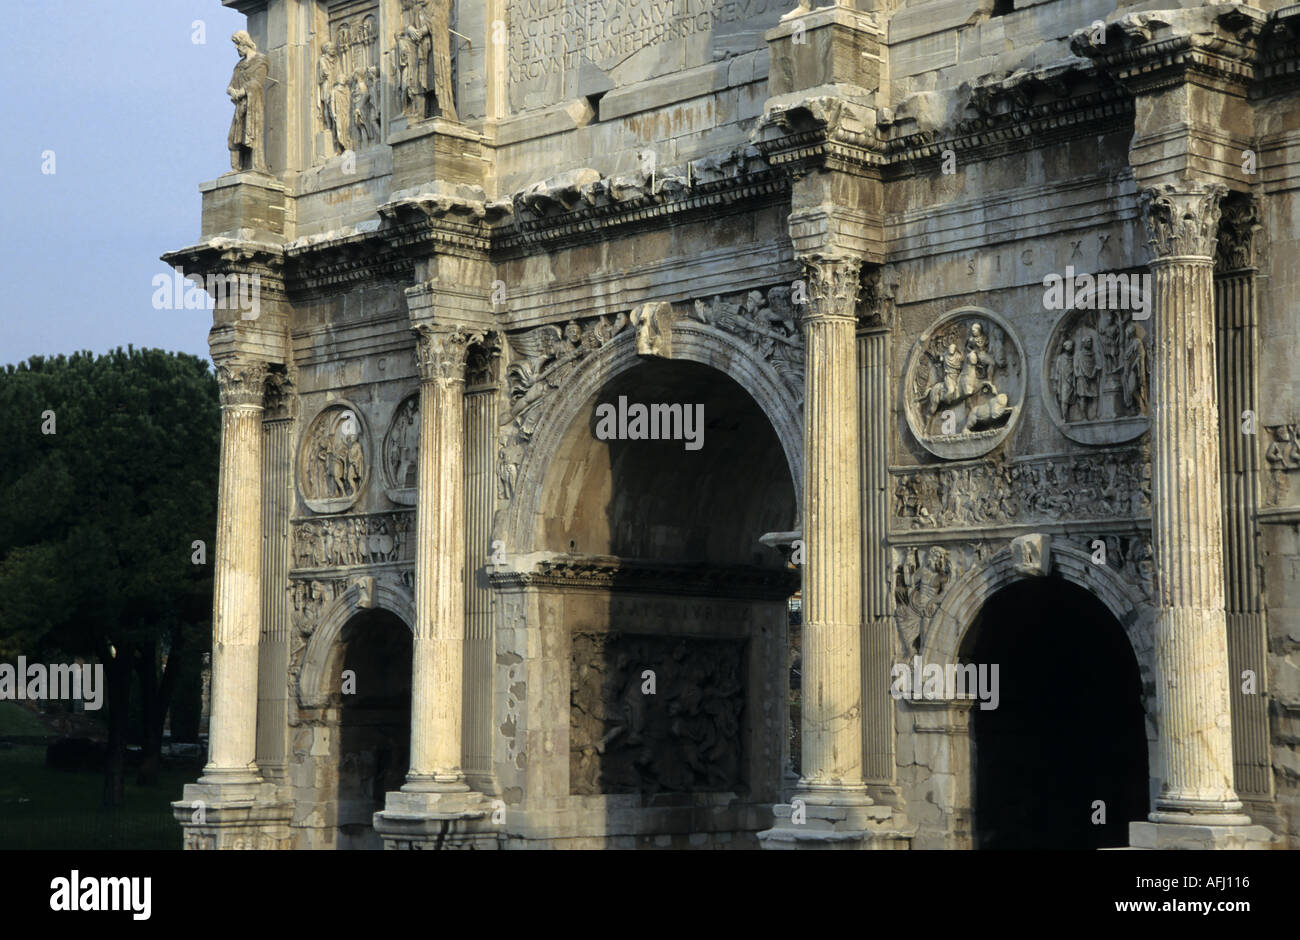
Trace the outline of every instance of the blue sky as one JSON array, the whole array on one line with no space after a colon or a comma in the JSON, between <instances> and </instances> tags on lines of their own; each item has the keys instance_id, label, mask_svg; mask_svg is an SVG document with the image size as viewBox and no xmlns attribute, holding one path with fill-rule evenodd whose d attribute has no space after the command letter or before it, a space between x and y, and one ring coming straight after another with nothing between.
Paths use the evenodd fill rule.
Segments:
<instances>
[{"instance_id":1,"label":"blue sky","mask_svg":"<svg viewBox=\"0 0 1300 940\"><path fill-rule=\"evenodd\" d=\"M230 169L226 140L232 108L224 90L238 56L228 37L245 19L216 0L44 0L38 3L3 1L9 35L23 42L0 60L3 79L5 128L0 137L0 202L5 236L0 261L0 364L84 349L100 352L129 344L207 355L208 312L200 310L154 311L152 278L170 270L157 259L164 252L198 240L200 217L199 181L215 178ZM203 20L207 42L194 44L192 22ZM54 150L54 175L42 173L43 152Z\"/></svg>"}]
</instances>

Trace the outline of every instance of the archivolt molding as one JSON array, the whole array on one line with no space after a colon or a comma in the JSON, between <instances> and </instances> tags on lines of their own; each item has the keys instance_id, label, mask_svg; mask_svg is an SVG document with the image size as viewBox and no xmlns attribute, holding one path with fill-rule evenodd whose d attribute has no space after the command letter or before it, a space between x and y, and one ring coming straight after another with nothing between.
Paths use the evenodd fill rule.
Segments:
<instances>
[{"instance_id":1,"label":"archivolt molding","mask_svg":"<svg viewBox=\"0 0 1300 940\"><path fill-rule=\"evenodd\" d=\"M504 539L507 551L514 555L533 551L535 523L547 474L566 434L584 406L609 380L643 362L643 356L638 354L636 332L625 329L583 360L546 401L515 477L514 496L493 536ZM664 358L694 362L715 368L737 382L755 401L771 423L781 443L794 485L797 509L801 518L803 471L803 422L799 405L777 369L742 338L714 326L693 319L679 318L671 326L670 354Z\"/></svg>"},{"instance_id":2,"label":"archivolt molding","mask_svg":"<svg viewBox=\"0 0 1300 940\"><path fill-rule=\"evenodd\" d=\"M1156 612L1135 586L1131 585L1111 567L1093 564L1089 553L1054 541L1051 547L1053 571L1095 595L1118 620L1125 632L1138 663L1145 700L1146 690L1154 688L1154 624ZM1027 577L1016 569L1009 546L991 556L986 564L973 568L950 587L922 635L920 655L926 663L957 663L960 647L967 631L987 600L1000 589Z\"/></svg>"},{"instance_id":3,"label":"archivolt molding","mask_svg":"<svg viewBox=\"0 0 1300 940\"><path fill-rule=\"evenodd\" d=\"M396 615L414 633L415 606L413 593L398 581L377 577L372 579L367 577L355 581L325 609L308 643L297 685L298 702L301 708L317 708L329 705L329 666L346 624L356 615L366 610L381 609Z\"/></svg>"}]
</instances>

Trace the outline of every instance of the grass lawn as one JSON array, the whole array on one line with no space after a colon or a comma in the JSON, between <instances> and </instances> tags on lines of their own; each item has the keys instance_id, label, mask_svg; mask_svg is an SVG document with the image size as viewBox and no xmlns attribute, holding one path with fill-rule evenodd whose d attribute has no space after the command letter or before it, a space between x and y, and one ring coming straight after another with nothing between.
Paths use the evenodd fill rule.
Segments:
<instances>
[{"instance_id":1,"label":"grass lawn","mask_svg":"<svg viewBox=\"0 0 1300 940\"><path fill-rule=\"evenodd\" d=\"M125 806L113 812L100 809L103 780L103 772L70 772L45 769L45 747L37 745L17 745L0 751L0 849L181 849L182 831L171 815L170 802L179 798L184 784L195 779L194 769L163 769L157 787L141 787L134 784L134 771L127 770ZM0 710L0 721L10 718Z\"/></svg>"},{"instance_id":2,"label":"grass lawn","mask_svg":"<svg viewBox=\"0 0 1300 940\"><path fill-rule=\"evenodd\" d=\"M49 730L37 715L13 701L0 701L0 737L11 736L29 736L50 734Z\"/></svg>"}]
</instances>

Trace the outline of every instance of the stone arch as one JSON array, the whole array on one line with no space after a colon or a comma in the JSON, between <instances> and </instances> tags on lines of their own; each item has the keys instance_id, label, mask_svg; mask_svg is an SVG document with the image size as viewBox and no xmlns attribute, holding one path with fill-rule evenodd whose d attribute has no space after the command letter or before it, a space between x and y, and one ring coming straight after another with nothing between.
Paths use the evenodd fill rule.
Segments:
<instances>
[{"instance_id":1,"label":"stone arch","mask_svg":"<svg viewBox=\"0 0 1300 940\"><path fill-rule=\"evenodd\" d=\"M324 707L329 701L329 663L337 649L344 627L357 614L370 609L382 609L397 616L414 634L415 606L413 594L400 582L386 578L375 578L368 603L364 603L366 591L362 581L354 582L322 612L322 616L308 643L298 681L297 696L302 708Z\"/></svg>"},{"instance_id":2,"label":"stone arch","mask_svg":"<svg viewBox=\"0 0 1300 940\"><path fill-rule=\"evenodd\" d=\"M584 406L607 381L645 361L637 351L635 330L625 330L587 358L553 395L527 447L515 488L515 497L508 508L503 529L498 533L512 554L533 551L536 519L548 471L569 429ZM794 486L797 518L802 518L803 492L803 412L774 368L740 338L707 324L683 319L672 326L670 359L707 365L725 374L749 394L772 425L783 449Z\"/></svg>"},{"instance_id":3,"label":"stone arch","mask_svg":"<svg viewBox=\"0 0 1300 940\"><path fill-rule=\"evenodd\" d=\"M1093 564L1089 553L1069 545L1053 544L1051 550L1053 572L1096 596L1122 627L1137 663L1141 687L1141 705L1145 714L1148 761L1148 798L1153 804L1163 773L1158 744L1159 720L1156 698L1154 628L1157 611L1143 595L1109 566ZM924 634L920 654L926 663L957 663L966 634L987 601L1002 588L1031 577L1016 570L1009 546L994 554L986 564L968 572L949 589Z\"/></svg>"},{"instance_id":4,"label":"stone arch","mask_svg":"<svg viewBox=\"0 0 1300 940\"><path fill-rule=\"evenodd\" d=\"M1053 571L1095 595L1121 624L1138 663L1144 690L1154 687L1154 608L1110 566L1093 564L1089 554L1072 546L1053 544L1051 548ZM966 633L986 601L1002 588L1029 576L1016 571L1009 546L993 555L984 566L970 570L949 589L924 634L921 654L926 662L955 663Z\"/></svg>"}]
</instances>

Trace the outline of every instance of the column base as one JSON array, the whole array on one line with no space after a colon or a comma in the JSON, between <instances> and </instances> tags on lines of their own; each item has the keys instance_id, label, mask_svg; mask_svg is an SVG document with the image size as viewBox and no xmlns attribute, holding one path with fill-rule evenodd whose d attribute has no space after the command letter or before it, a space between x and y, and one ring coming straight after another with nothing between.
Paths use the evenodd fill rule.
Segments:
<instances>
[{"instance_id":1,"label":"column base","mask_svg":"<svg viewBox=\"0 0 1300 940\"><path fill-rule=\"evenodd\" d=\"M227 801L236 801L255 798L261 791L264 781L255 765L245 768L223 768L207 765L204 769L196 784L186 785L185 792L189 793L190 787L201 787L214 793L222 794L221 799Z\"/></svg>"},{"instance_id":2,"label":"column base","mask_svg":"<svg viewBox=\"0 0 1300 940\"><path fill-rule=\"evenodd\" d=\"M185 850L240 849L291 849L292 804L276 798L276 787L267 784L225 783L201 782L184 786L182 799L171 804L174 817L184 830L184 846Z\"/></svg>"},{"instance_id":3,"label":"column base","mask_svg":"<svg viewBox=\"0 0 1300 940\"><path fill-rule=\"evenodd\" d=\"M383 838L385 850L419 849L494 849L499 847L499 829L490 822L492 804L485 795L469 789L464 782L444 784L455 789L407 789L426 781L410 781L399 790L387 792L384 809L373 816L373 830Z\"/></svg>"},{"instance_id":4,"label":"column base","mask_svg":"<svg viewBox=\"0 0 1300 940\"><path fill-rule=\"evenodd\" d=\"M915 827L907 827L905 818L888 805L873 803L865 789L819 788L800 787L791 803L773 806L775 822L771 829L757 833L761 848L773 850L839 849L862 850L907 850L916 831Z\"/></svg>"},{"instance_id":5,"label":"column base","mask_svg":"<svg viewBox=\"0 0 1300 940\"><path fill-rule=\"evenodd\" d=\"M1184 814L1182 822L1164 821L1132 822L1129 827L1130 847L1134 849L1169 850L1256 850L1282 847L1280 840L1264 826L1250 825L1248 817L1243 817L1247 824L1217 824ZM1174 814L1153 814L1152 818L1157 815L1170 816Z\"/></svg>"}]
</instances>

